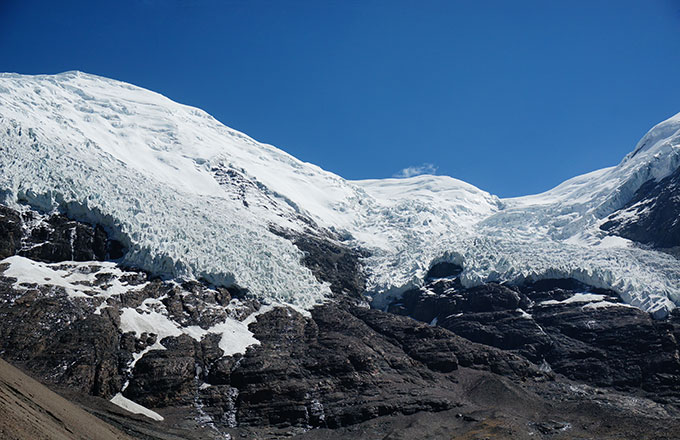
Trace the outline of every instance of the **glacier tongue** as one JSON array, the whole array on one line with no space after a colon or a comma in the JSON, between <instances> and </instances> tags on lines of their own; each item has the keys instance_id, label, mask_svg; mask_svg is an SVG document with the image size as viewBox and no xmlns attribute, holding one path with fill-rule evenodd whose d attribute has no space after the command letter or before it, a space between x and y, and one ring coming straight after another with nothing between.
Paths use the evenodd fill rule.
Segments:
<instances>
[{"instance_id":1,"label":"glacier tongue","mask_svg":"<svg viewBox=\"0 0 680 440\"><path fill-rule=\"evenodd\" d=\"M11 204L22 202L44 210L59 209L78 219L104 224L130 249L124 262L158 274L202 278L217 284L238 284L265 299L307 307L323 301L330 289L301 264L302 253L289 241L271 232L273 226L301 232L345 237L348 245L366 248L372 253L365 261L369 278L369 292L380 307L409 286L419 284L432 262L453 261L466 267L462 279L467 286L487 281L517 281L549 277L572 277L595 286L615 289L628 302L661 316L680 302L680 269L676 259L662 253L632 247L624 240L606 240L598 227L605 217L625 204L645 180L663 178L680 166L680 115L654 127L618 166L576 177L543 194L503 200L461 181L443 176L421 176L405 179L348 181L227 127L199 109L179 104L157 94L128 84L78 72L33 77L0 73L0 194Z\"/></svg>"}]
</instances>

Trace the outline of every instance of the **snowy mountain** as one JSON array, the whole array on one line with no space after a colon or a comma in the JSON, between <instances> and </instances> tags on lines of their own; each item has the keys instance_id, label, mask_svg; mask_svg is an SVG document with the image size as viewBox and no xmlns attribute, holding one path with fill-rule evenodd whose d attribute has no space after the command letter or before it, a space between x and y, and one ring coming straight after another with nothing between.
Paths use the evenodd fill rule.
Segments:
<instances>
[{"instance_id":1,"label":"snowy mountain","mask_svg":"<svg viewBox=\"0 0 680 440\"><path fill-rule=\"evenodd\" d=\"M128 84L78 72L49 76L0 75L0 355L49 385L64 390L89 411L137 438L419 438L479 436L517 438L644 438L650 432L662 432L675 439L680 431L680 310L680 253L680 114L654 127L619 165L573 178L546 193L504 200L451 177L426 175L402 179L348 181L222 125L204 112ZM31 407L35 402L4 387L6 407L13 411L15 398ZM25 427L20 417L7 425L8 432Z\"/></svg>"},{"instance_id":2,"label":"snowy mountain","mask_svg":"<svg viewBox=\"0 0 680 440\"><path fill-rule=\"evenodd\" d=\"M612 214L624 206L646 181L663 179L680 167L680 114L654 127L619 165L574 178L543 194L503 200L461 181L443 176L421 176L403 179L348 181L227 127L199 109L178 104L158 94L128 84L78 72L48 76L0 75L0 194L8 206L26 205L45 212L58 210L73 218L101 225L128 249L121 263L160 275L201 279L222 286L238 285L266 300L310 307L323 301L330 291L328 283L322 282L301 262L305 254L279 231L317 236L365 251L364 265L368 278L367 293L380 308L409 288L422 284L425 273L436 262L449 261L463 266L462 283L468 287L491 281L515 283L549 278L573 278L596 287L615 289L625 301L663 317L680 302L680 267L674 257L607 234L599 227Z\"/></svg>"}]
</instances>

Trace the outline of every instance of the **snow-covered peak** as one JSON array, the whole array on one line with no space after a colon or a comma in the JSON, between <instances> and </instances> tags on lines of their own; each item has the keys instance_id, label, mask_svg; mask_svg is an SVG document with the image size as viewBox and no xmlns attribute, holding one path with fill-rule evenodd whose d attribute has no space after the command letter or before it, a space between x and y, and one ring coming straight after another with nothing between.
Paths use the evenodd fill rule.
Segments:
<instances>
[{"instance_id":1,"label":"snow-covered peak","mask_svg":"<svg viewBox=\"0 0 680 440\"><path fill-rule=\"evenodd\" d=\"M185 192L213 196L220 194L220 186L205 171L220 160L246 166L253 176L265 178L265 184L273 183L279 192L294 199L306 188L307 194L315 189L308 187L307 177L320 175L332 182L337 177L313 165L304 163L286 153L271 146L259 143L244 134L226 127L202 110L176 103L161 95L129 84L79 72L73 71L55 75L40 75L32 77L10 74L0 77L0 91L2 98L2 114L5 118L32 124L34 130L50 131L53 139L69 142L73 138L85 139L93 144L92 148L107 153L127 166ZM277 165L281 165L278 170L287 172L282 176L270 171Z\"/></svg>"},{"instance_id":2,"label":"snow-covered peak","mask_svg":"<svg viewBox=\"0 0 680 440\"><path fill-rule=\"evenodd\" d=\"M530 224L537 228L543 228L552 237L563 240L569 239L573 242L580 240L596 245L602 237L591 228L594 224L625 205L642 184L650 180L660 180L674 172L680 165L680 113L659 124L649 131L638 144L635 150L624 158L619 165L599 170L569 179L551 190L540 194L508 199L504 199L507 209L496 218L492 217L487 220L487 224L512 221L525 225ZM522 216L512 215L519 212Z\"/></svg>"},{"instance_id":3,"label":"snow-covered peak","mask_svg":"<svg viewBox=\"0 0 680 440\"><path fill-rule=\"evenodd\" d=\"M673 145L677 147L680 142L680 112L653 127L639 142L634 150L624 158L622 164L632 160L637 156L639 161L641 156L651 153L651 154L662 153L664 148ZM658 180L666 176L660 175L655 178Z\"/></svg>"},{"instance_id":4,"label":"snow-covered peak","mask_svg":"<svg viewBox=\"0 0 680 440\"><path fill-rule=\"evenodd\" d=\"M269 232L271 223L296 229L295 215L303 204L324 212L314 203L325 189L343 186L342 179L226 127L201 110L175 103L160 95L128 84L78 72L50 76L3 75L0 79L0 137L2 144L0 187L9 194L9 201L21 200L44 210L61 209L78 218L99 222L108 226L131 248L124 262L161 274L201 277L219 284L237 283L271 299L309 305L321 300L329 290L299 263L302 255L290 242ZM238 187L228 180L238 176ZM340 188L351 194L353 188Z\"/></svg>"},{"instance_id":5,"label":"snow-covered peak","mask_svg":"<svg viewBox=\"0 0 680 440\"><path fill-rule=\"evenodd\" d=\"M406 179L348 181L229 128L201 110L173 102L163 96L129 84L79 72L68 72L58 75L0 74L0 194L9 203L23 202L44 210L60 209L77 218L104 224L129 248L124 262L158 274L203 278L217 284L239 284L266 299L308 307L324 299L330 290L300 263L303 255L291 242L273 233L272 227L345 238L347 246L367 248L368 291L380 306L409 286L417 285L433 262L448 260L464 265L463 281L470 285L486 281L516 281L546 277L573 277L596 286L614 288L630 303L651 311L673 308L671 301L680 302L680 269L672 257L627 246L626 241L605 239L598 228L600 221L627 202L640 185L651 178L661 179L680 165L678 146L679 115L655 127L620 165L577 177L541 195L502 200L459 180L443 176L419 176Z\"/></svg>"},{"instance_id":6,"label":"snow-covered peak","mask_svg":"<svg viewBox=\"0 0 680 440\"><path fill-rule=\"evenodd\" d=\"M372 179L352 182L362 187L368 193L385 204L397 205L415 201L425 204L432 204L441 209L445 209L455 216L457 223L463 223L471 225L499 210L502 205L499 198L463 181L447 176L421 175L407 178Z\"/></svg>"}]
</instances>

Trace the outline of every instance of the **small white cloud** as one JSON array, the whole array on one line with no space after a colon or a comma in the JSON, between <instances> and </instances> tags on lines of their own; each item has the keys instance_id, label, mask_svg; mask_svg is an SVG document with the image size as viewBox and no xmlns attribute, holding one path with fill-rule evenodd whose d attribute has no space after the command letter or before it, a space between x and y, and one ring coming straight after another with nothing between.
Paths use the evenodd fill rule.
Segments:
<instances>
[{"instance_id":1,"label":"small white cloud","mask_svg":"<svg viewBox=\"0 0 680 440\"><path fill-rule=\"evenodd\" d=\"M394 174L393 177L400 178L406 178L426 174L436 174L438 168L434 165L430 163L425 163L418 166L413 166L405 168Z\"/></svg>"}]
</instances>

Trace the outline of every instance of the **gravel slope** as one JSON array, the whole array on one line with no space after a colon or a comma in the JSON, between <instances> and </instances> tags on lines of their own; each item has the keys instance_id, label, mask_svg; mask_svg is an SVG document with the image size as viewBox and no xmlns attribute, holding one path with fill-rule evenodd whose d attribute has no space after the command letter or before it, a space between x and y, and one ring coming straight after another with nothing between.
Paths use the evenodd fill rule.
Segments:
<instances>
[{"instance_id":1,"label":"gravel slope","mask_svg":"<svg viewBox=\"0 0 680 440\"><path fill-rule=\"evenodd\" d=\"M0 359L0 438L7 440L41 440L46 439L63 440L86 439L111 440L126 440L131 438L63 398L7 363Z\"/></svg>"}]
</instances>

